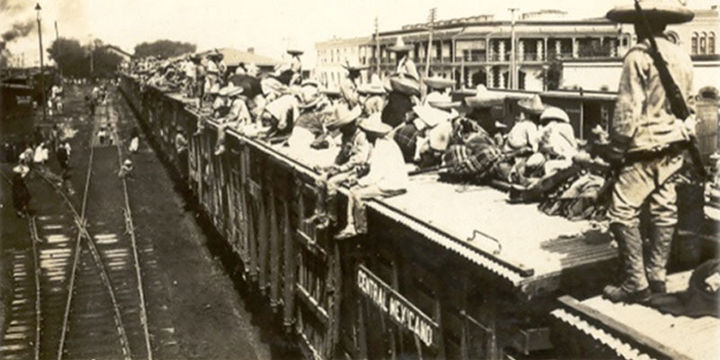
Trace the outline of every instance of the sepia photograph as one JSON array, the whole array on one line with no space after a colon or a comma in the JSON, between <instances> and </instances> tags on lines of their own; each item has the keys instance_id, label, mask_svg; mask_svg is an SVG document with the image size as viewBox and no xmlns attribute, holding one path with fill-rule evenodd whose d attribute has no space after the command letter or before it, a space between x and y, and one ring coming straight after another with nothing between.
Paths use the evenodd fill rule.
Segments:
<instances>
[{"instance_id":1,"label":"sepia photograph","mask_svg":"<svg viewBox=\"0 0 720 360\"><path fill-rule=\"evenodd\" d=\"M341 360L412 359L505 360L570 359L720 359L720 2L716 0L509 0L505 1L431 0L101 0L0 0L0 360L254 360L277 359Z\"/></svg>"}]
</instances>

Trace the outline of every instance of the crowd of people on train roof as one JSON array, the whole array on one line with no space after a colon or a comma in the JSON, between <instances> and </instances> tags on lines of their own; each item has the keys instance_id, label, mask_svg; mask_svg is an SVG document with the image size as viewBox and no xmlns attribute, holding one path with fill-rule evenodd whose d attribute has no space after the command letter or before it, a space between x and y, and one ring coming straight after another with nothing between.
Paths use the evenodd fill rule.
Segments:
<instances>
[{"instance_id":1,"label":"crowd of people on train roof","mask_svg":"<svg viewBox=\"0 0 720 360\"><path fill-rule=\"evenodd\" d=\"M335 237L347 238L366 231L364 203L367 199L395 196L407 192L410 177L425 173L439 173L439 181L490 185L508 191L510 202L537 202L543 212L575 219L607 219L610 213L611 231L622 248L633 247L624 252L624 281L620 287L609 286L604 294L613 300L637 300L646 296L648 277L654 291L660 291L669 250L668 245L678 215L672 175L681 169L676 159L694 127L670 114L667 101L656 88L664 85L648 74L655 74L647 40L652 35L685 95L691 96L692 68L688 55L661 35L666 24L689 21L693 12L667 0L645 0L651 29L638 28L639 18L633 8L617 8L607 13L610 20L635 24L640 41L626 56L611 134L598 127L588 141L576 139L567 113L563 109L546 105L538 95L530 95L517 101L519 112L510 127L495 118L496 108L506 106L506 94L478 86L474 95L455 101L452 96L454 81L436 76L421 76L409 54L413 46L404 44L401 36L388 50L396 54L396 71L383 81L373 77L369 83L360 83L361 65L345 62L346 75L336 90L324 88L318 80L302 77L301 51L289 50L293 60L262 73L254 64L239 63L233 68L225 64L221 52L193 54L173 59L147 58L124 64L124 71L144 85L184 95L188 109L199 114L196 134L186 134L178 127L177 151L187 152L187 137L203 133L210 118L217 126L216 157L225 153L225 135L230 130L312 158L312 151L328 151L335 154L333 164L314 167L319 173L316 214L309 220L322 227L338 222L335 195L340 185L350 187L346 226ZM657 255L645 262L653 271L646 276L636 250L645 247L636 235L640 206L650 200L654 225L659 231L648 245ZM624 178L649 167L665 168L663 183L645 183ZM610 188L606 176L609 165L627 169ZM654 86L651 99L642 97Z\"/></svg>"},{"instance_id":2,"label":"crowd of people on train roof","mask_svg":"<svg viewBox=\"0 0 720 360\"><path fill-rule=\"evenodd\" d=\"M206 118L212 118L218 126L217 156L225 152L225 134L230 129L248 136L266 139L272 143L282 143L294 150L337 148L339 153L334 166L324 171L331 183L352 183L363 178L364 172L374 174L372 161L397 162L386 167L388 174L381 174L370 195L376 196L385 191L405 190L408 168L438 170L443 181L503 184L512 188L514 184L521 200L539 179L550 177L575 165L573 158L591 163L595 161L583 150L584 143L576 139L567 114L563 109L544 105L537 94L521 100L516 104L521 110L512 127L507 127L493 116L493 109L505 106L505 95L479 85L474 96L455 102L450 94L455 81L435 76L421 77L414 63L408 56L411 47L398 38L397 44L388 48L397 54L397 71L383 83L376 78L365 84L360 83L361 66L346 61L346 74L337 91L326 89L317 80L303 78L299 52L291 51L294 55L290 63L276 66L273 72L260 73L254 64L238 64L232 69L225 64L220 52L189 55L175 59L148 58L126 64L125 69L144 84L183 94L189 107L200 114L197 134L204 130ZM556 199L592 198L602 184L602 178L583 168L559 179L567 185L547 195ZM586 217L597 212L588 200L582 210L572 210L568 200L562 206L546 205L547 210L556 213L572 212L571 217ZM379 146L388 156L372 156Z\"/></svg>"}]
</instances>

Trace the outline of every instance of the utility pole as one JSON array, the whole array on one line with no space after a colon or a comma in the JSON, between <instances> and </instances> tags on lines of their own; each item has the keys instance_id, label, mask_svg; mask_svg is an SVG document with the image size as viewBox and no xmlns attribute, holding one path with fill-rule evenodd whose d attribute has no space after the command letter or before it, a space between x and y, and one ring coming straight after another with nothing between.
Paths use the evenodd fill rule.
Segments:
<instances>
[{"instance_id":1,"label":"utility pole","mask_svg":"<svg viewBox=\"0 0 720 360\"><path fill-rule=\"evenodd\" d=\"M434 24L436 17L437 8L431 8L428 19L429 25L428 43L427 50L427 57L425 71L424 75L426 79L429 75L429 71L431 62L432 42L433 40Z\"/></svg>"},{"instance_id":2,"label":"utility pole","mask_svg":"<svg viewBox=\"0 0 720 360\"><path fill-rule=\"evenodd\" d=\"M47 113L46 104L46 99L44 79L45 76L44 71L44 61L42 40L41 21L41 17L40 12L42 9L38 2L36 3L35 10L37 15L38 35L39 44L39 48L40 76L39 80L40 84L41 96L43 115L43 122L47 121L46 120L46 111Z\"/></svg>"},{"instance_id":3,"label":"utility pole","mask_svg":"<svg viewBox=\"0 0 720 360\"><path fill-rule=\"evenodd\" d=\"M54 21L54 26L56 38L55 40L57 41L59 37L59 34L57 21Z\"/></svg>"},{"instance_id":4,"label":"utility pole","mask_svg":"<svg viewBox=\"0 0 720 360\"><path fill-rule=\"evenodd\" d=\"M510 89L517 89L517 85L516 52L515 26L515 13L519 8L510 8L508 9L511 13L511 38L510 61L510 69L509 73L510 77Z\"/></svg>"},{"instance_id":5,"label":"utility pole","mask_svg":"<svg viewBox=\"0 0 720 360\"><path fill-rule=\"evenodd\" d=\"M92 37L92 34L89 35L90 39L90 73L91 77L93 76L94 72L94 41Z\"/></svg>"},{"instance_id":6,"label":"utility pole","mask_svg":"<svg viewBox=\"0 0 720 360\"><path fill-rule=\"evenodd\" d=\"M375 42L375 53L376 69L376 73L378 77L379 80L380 77L380 59L381 61L380 52L379 31L378 21L378 17L376 16L374 20Z\"/></svg>"}]
</instances>

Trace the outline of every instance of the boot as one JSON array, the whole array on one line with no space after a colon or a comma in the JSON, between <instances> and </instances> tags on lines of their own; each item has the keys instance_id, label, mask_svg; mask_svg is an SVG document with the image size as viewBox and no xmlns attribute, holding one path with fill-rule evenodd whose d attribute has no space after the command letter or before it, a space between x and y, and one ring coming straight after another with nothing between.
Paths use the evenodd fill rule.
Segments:
<instances>
[{"instance_id":1,"label":"boot","mask_svg":"<svg viewBox=\"0 0 720 360\"><path fill-rule=\"evenodd\" d=\"M649 285L650 289L653 294L663 294L667 292L666 288L666 284L665 281L655 280L651 280L650 282L649 280Z\"/></svg>"},{"instance_id":2,"label":"boot","mask_svg":"<svg viewBox=\"0 0 720 360\"><path fill-rule=\"evenodd\" d=\"M673 236L675 230L673 226L652 226L650 230L650 239L648 246L648 253L645 268L646 273L651 285L656 284L654 289L665 291L666 268L669 256Z\"/></svg>"},{"instance_id":3,"label":"boot","mask_svg":"<svg viewBox=\"0 0 720 360\"><path fill-rule=\"evenodd\" d=\"M620 265L622 266L620 276L621 284L619 287L607 286L604 292L605 296L614 301L621 301L632 300L635 296L632 294L644 291L649 291L644 264L642 237L637 226L629 226L618 223L611 223L610 228L618 244Z\"/></svg>"},{"instance_id":4,"label":"boot","mask_svg":"<svg viewBox=\"0 0 720 360\"><path fill-rule=\"evenodd\" d=\"M645 289L638 291L630 291L618 286L608 285L603 290L603 297L613 302L638 303L642 303L647 302L650 298L651 293L649 288L646 287Z\"/></svg>"}]
</instances>

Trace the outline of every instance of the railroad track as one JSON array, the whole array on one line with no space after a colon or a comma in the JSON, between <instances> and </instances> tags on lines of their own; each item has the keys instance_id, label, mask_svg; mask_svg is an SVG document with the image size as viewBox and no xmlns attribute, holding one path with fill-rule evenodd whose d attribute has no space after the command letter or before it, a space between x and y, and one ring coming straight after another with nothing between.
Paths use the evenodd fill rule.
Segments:
<instances>
[{"instance_id":1,"label":"railroad track","mask_svg":"<svg viewBox=\"0 0 720 360\"><path fill-rule=\"evenodd\" d=\"M28 227L32 245L28 250L16 251L13 255L13 284L15 291L9 315L10 323L0 345L0 359L101 359L153 359L142 274L125 179L118 179L114 172L118 169L106 158L122 156L121 148L98 148L103 161L95 162L95 146L90 146L85 184L80 203L77 207L55 180L41 173L41 178L55 190L53 198L43 200L63 202L63 206L55 206L52 212L28 219ZM87 202L91 192L106 200L115 201L121 196L115 207L108 207L106 201ZM98 179L99 185L91 186L94 172L104 174Z\"/></svg>"}]
</instances>

